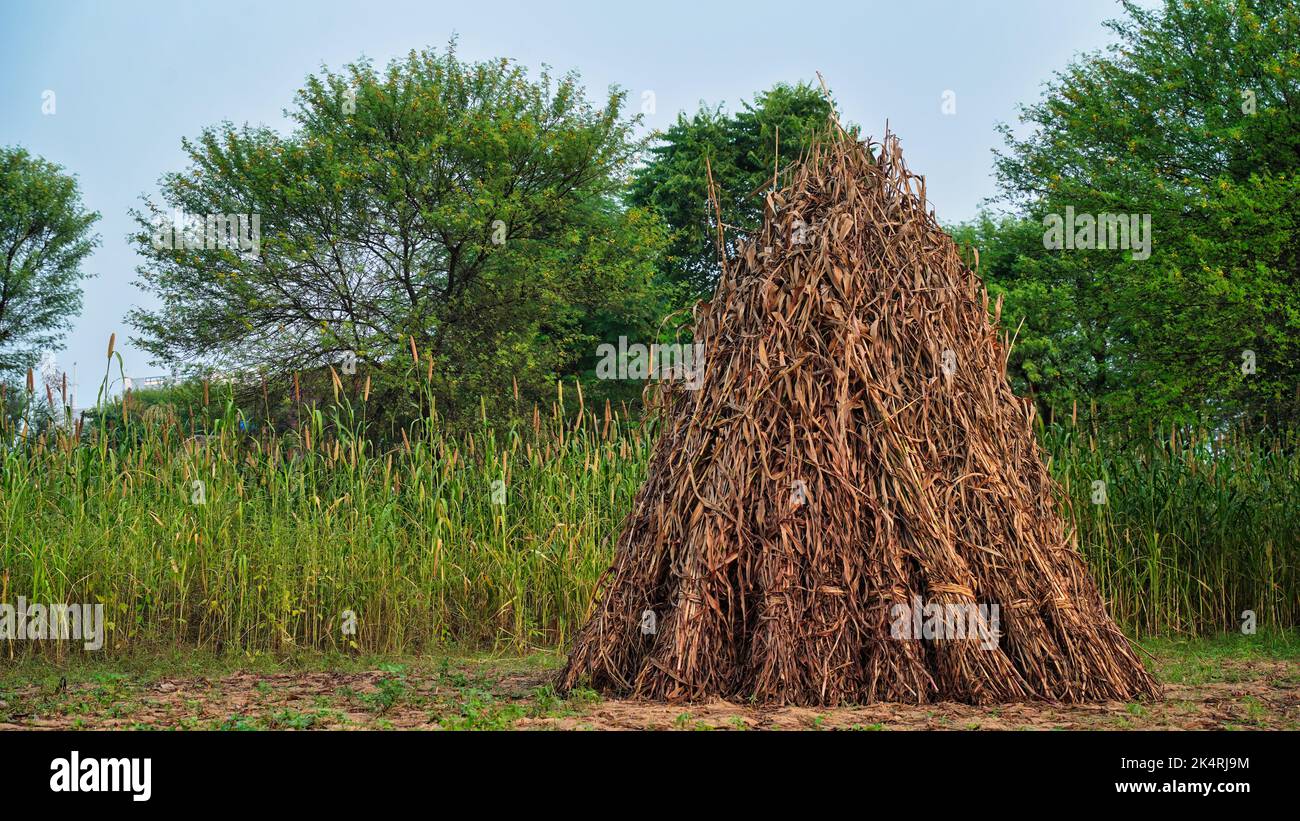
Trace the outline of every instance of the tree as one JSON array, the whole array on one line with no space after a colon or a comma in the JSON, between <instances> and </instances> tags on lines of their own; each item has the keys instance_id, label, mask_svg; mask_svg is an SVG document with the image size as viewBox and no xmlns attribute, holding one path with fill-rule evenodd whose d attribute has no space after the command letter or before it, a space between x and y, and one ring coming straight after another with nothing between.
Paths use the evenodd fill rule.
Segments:
<instances>
[{"instance_id":1,"label":"tree","mask_svg":"<svg viewBox=\"0 0 1300 821\"><path fill-rule=\"evenodd\" d=\"M1112 418L1173 417L1192 424L1243 417L1300 419L1295 391L1300 378L1300 110L1300 7L1284 0L1170 0L1154 11L1124 2L1126 18L1108 23L1120 39L1107 53L1083 56L1053 79L1042 102L1022 108L1022 120L1034 128L1021 140L1004 126L1008 150L998 157L997 170L1008 199L1045 226L1067 214L1150 215L1150 257L1127 249L1037 252L1035 282L1074 313L1050 333L1058 346L1087 352L1073 363L1073 383Z\"/></svg>"},{"instance_id":2,"label":"tree","mask_svg":"<svg viewBox=\"0 0 1300 821\"><path fill-rule=\"evenodd\" d=\"M620 116L625 94L613 88L599 110L586 101L576 74L530 79L525 69L507 60L468 64L457 58L453 42L444 52L414 52L380 72L364 61L308 78L291 113L297 129L285 137L265 128L220 124L185 145L192 167L161 179L162 204L148 202L135 241L150 263L140 268L140 285L160 298L160 308L132 312L138 343L159 361L235 369L296 370L355 360L396 384L404 369L429 374L443 409L503 404L517 385L533 398L594 345L585 320L593 312L631 313L654 293L653 274L662 234L651 215L619 205L627 169L640 148L630 135L636 121ZM204 220L178 239L168 208ZM220 217L245 214L244 224ZM413 344L421 364L411 363Z\"/></svg>"},{"instance_id":3,"label":"tree","mask_svg":"<svg viewBox=\"0 0 1300 821\"><path fill-rule=\"evenodd\" d=\"M0 360L0 378L17 376L35 365L42 351L56 345L69 331L71 319L81 310L82 298L81 281L89 276L81 265L99 241L91 229L101 215L84 209L75 177L65 173L61 167L34 156L23 149L0 147Z\"/></svg>"},{"instance_id":4,"label":"tree","mask_svg":"<svg viewBox=\"0 0 1300 821\"><path fill-rule=\"evenodd\" d=\"M763 218L763 200L757 194L770 189L778 166L797 159L812 139L826 131L831 108L823 93L808 83L780 84L757 95L733 115L724 114L721 107L702 106L691 118L683 113L650 150L650 160L635 173L629 201L657 212L672 229L672 242L662 267L665 278L677 288L679 304L711 296L719 275L716 214L708 198L708 171L712 172L724 224L745 234L758 228Z\"/></svg>"},{"instance_id":5,"label":"tree","mask_svg":"<svg viewBox=\"0 0 1300 821\"><path fill-rule=\"evenodd\" d=\"M962 250L968 265L976 268L974 249L978 249L978 269L992 300L1003 299L1004 306L1001 317L1001 328L1015 340L1008 353L1007 372L1016 393L1033 399L1042 418L1051 419L1057 408L1070 408L1071 401L1085 394L1091 361L1083 337L1074 331L1081 322L1086 322L1086 307L1075 304L1075 291L1068 283L1052 277L1045 271L1042 243L1043 226L1034 220L1009 216L998 218L984 211L973 221L949 229L952 236Z\"/></svg>"}]
</instances>

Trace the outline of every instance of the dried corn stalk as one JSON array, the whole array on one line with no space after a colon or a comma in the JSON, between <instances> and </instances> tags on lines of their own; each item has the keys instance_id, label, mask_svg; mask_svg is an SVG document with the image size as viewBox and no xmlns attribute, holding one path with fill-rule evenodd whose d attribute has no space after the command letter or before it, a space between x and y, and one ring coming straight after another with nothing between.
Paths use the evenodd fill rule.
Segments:
<instances>
[{"instance_id":1,"label":"dried corn stalk","mask_svg":"<svg viewBox=\"0 0 1300 821\"><path fill-rule=\"evenodd\" d=\"M665 427L587 624L580 632L559 682L562 688L584 685L623 696L676 700L714 697L813 705L882 701L982 703L1034 699L1074 702L1152 697L1158 690L1107 613L1061 515L1032 430L1033 407L1012 394L1005 376L1005 350L989 317L987 292L925 207L923 181L906 170L896 136L859 144L832 123L825 138L791 173L786 188L770 195L763 229L740 245L712 300L696 311L696 339L704 342L707 365L698 391L663 384ZM999 605L1000 633L995 642L899 638L896 606L917 604Z\"/></svg>"}]
</instances>

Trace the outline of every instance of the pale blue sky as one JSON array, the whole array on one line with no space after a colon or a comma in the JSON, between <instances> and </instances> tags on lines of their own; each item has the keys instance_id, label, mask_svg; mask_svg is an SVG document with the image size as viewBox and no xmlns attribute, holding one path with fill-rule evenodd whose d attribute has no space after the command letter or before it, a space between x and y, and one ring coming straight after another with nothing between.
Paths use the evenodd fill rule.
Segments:
<instances>
[{"instance_id":1,"label":"pale blue sky","mask_svg":"<svg viewBox=\"0 0 1300 821\"><path fill-rule=\"evenodd\" d=\"M927 193L945 223L968 219L994 190L991 150L1000 145L994 123L1015 120L1016 104L1037 100L1044 82L1079 52L1099 49L1112 39L1101 21L1121 15L1114 0L1077 0L1068 4L1035 0L860 0L812 2L653 2L623 5L611 2L405 2L322 0L306 2L0 2L0 145L21 145L77 174L86 204L104 216L98 227L103 243L88 263L84 309L58 358L63 369L79 365L79 404L93 403L109 334L116 331L130 377L164 372L126 341L125 312L150 298L131 286L138 260L125 239L132 227L127 212L164 172L184 167L179 141L222 119L286 127L283 113L306 74L368 56L380 65L415 48L442 46L455 31L463 58L512 57L533 69L546 62L559 71L578 69L592 95L615 83L627 89L634 109L647 89L655 93L656 113L646 118L648 128L667 126L681 110L724 101L729 107L776 82L814 78L820 69L837 97L842 115L878 135L887 119L901 138L910 168L927 176ZM956 93L956 116L940 112L945 89ZM43 91L55 91L56 113L42 114Z\"/></svg>"}]
</instances>

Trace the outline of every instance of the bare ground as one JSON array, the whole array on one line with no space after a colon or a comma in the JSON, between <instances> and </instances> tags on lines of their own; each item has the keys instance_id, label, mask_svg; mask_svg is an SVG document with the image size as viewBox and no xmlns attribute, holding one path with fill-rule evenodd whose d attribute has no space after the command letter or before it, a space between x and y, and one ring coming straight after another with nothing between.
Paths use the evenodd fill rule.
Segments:
<instances>
[{"instance_id":1,"label":"bare ground","mask_svg":"<svg viewBox=\"0 0 1300 821\"><path fill-rule=\"evenodd\" d=\"M761 707L720 701L673 705L606 699L585 691L561 700L549 686L556 658L550 655L511 660L461 660L343 671L220 671L205 675L132 673L93 668L69 684L57 669L23 679L12 674L0 679L0 729L660 729L851 729L874 730L931 729L1300 729L1300 659L1168 658L1155 665L1165 685L1161 701L1133 704L1115 702L1095 705L1009 704L981 707L949 703L926 705L882 704L831 709Z\"/></svg>"}]
</instances>

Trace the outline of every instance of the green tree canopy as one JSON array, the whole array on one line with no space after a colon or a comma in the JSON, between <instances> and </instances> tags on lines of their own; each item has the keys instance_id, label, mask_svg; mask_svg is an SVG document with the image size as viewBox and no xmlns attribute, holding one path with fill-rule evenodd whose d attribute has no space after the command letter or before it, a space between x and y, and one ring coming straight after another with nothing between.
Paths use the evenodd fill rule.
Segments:
<instances>
[{"instance_id":1,"label":"green tree canopy","mask_svg":"<svg viewBox=\"0 0 1300 821\"><path fill-rule=\"evenodd\" d=\"M1093 364L1083 336L1075 329L1089 317L1088 305L1075 303L1076 291L1046 274L1042 243L1043 225L1035 220L1010 216L998 218L984 212L973 221L950 229L953 238L962 248L969 264L975 265L974 249L978 249L978 269L993 299L1004 299L1001 324L1014 340L1006 366L1015 392L1033 398L1043 419L1051 418L1057 408L1067 408L1078 398Z\"/></svg>"},{"instance_id":2,"label":"green tree canopy","mask_svg":"<svg viewBox=\"0 0 1300 821\"><path fill-rule=\"evenodd\" d=\"M81 266L99 240L91 231L100 214L84 209L75 178L57 166L18 148L0 147L0 360L0 377L12 376L35 365L42 350L56 345L67 333L72 318L79 313L82 302L81 280L89 276Z\"/></svg>"},{"instance_id":3,"label":"green tree canopy","mask_svg":"<svg viewBox=\"0 0 1300 821\"><path fill-rule=\"evenodd\" d=\"M140 285L159 298L160 307L132 312L138 343L162 362L280 371L317 367L355 355L361 363L410 366L410 341L414 339L423 365L432 356L435 388L444 408L505 401L517 384L526 395L536 395L596 344L590 329L599 313L642 315L654 294L654 264L664 240L657 220L642 210L621 208L620 195L640 145L630 136L636 121L620 116L625 94L613 88L600 109L587 102L576 75L531 77L508 59L470 64L457 58L453 44L441 53L416 51L380 72L364 61L308 78L290 114L297 128L286 137L266 128L220 124L185 142L191 167L161 179L161 203L147 202L135 241L149 263L139 268ZM249 224L235 228L245 246L212 248L203 225L204 248L189 248L158 228L177 210L189 215L249 214ZM251 243L252 214L260 217L260 241ZM217 222L217 246L228 228Z\"/></svg>"},{"instance_id":4,"label":"green tree canopy","mask_svg":"<svg viewBox=\"0 0 1300 821\"><path fill-rule=\"evenodd\" d=\"M1004 126L1008 149L997 158L998 175L1009 199L1041 225L1051 215L1151 215L1150 257L1127 250L1046 250L1021 247L1020 260L989 276L1015 275L1002 284L1021 293L1013 312L1060 311L1066 314L1033 322L1018 343L1029 347L1022 375L1046 393L1095 399L1105 413L1118 418L1175 417L1191 422L1269 415L1297 419L1296 389L1300 379L1300 56L1300 7L1288 0L1170 0L1154 11L1124 2L1125 18L1109 23L1119 41L1105 53L1084 56L1053 78L1042 101L1022 109L1022 120L1033 128L1021 139ZM1255 354L1256 373L1242 372L1247 352Z\"/></svg>"}]
</instances>

